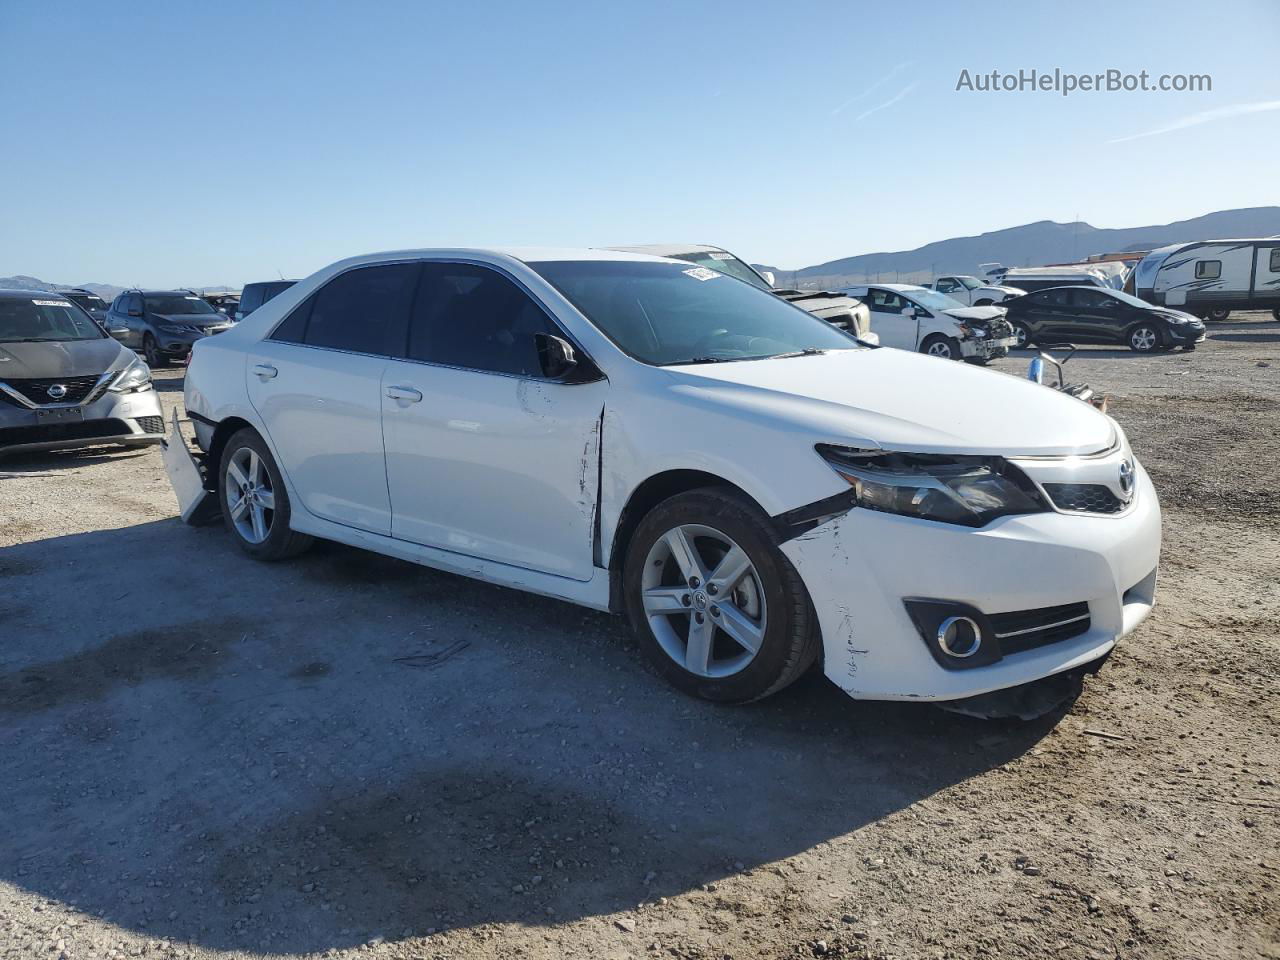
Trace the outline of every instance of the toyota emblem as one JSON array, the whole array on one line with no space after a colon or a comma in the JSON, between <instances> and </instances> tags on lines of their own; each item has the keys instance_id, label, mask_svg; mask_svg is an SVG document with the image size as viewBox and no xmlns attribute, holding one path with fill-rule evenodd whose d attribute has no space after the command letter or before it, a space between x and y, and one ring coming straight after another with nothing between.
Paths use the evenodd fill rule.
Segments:
<instances>
[{"instance_id":1,"label":"toyota emblem","mask_svg":"<svg viewBox=\"0 0 1280 960\"><path fill-rule=\"evenodd\" d=\"M1118 473L1118 483L1123 499L1127 501L1132 498L1134 486L1134 476L1135 470L1133 462L1127 459L1121 463Z\"/></svg>"},{"instance_id":2,"label":"toyota emblem","mask_svg":"<svg viewBox=\"0 0 1280 960\"><path fill-rule=\"evenodd\" d=\"M60 400L64 398L68 392L66 386L62 384L53 384L47 388L47 395L54 400Z\"/></svg>"}]
</instances>

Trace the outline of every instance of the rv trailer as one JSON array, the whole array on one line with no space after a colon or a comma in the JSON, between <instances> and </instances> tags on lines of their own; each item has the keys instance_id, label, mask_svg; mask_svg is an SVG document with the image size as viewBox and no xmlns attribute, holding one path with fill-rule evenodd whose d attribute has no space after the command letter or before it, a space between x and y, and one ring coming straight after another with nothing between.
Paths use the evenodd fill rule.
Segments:
<instances>
[{"instance_id":1,"label":"rv trailer","mask_svg":"<svg viewBox=\"0 0 1280 960\"><path fill-rule=\"evenodd\" d=\"M1154 250L1139 263L1135 271L1135 292L1138 297L1157 306L1171 306L1213 320L1223 320L1234 310L1270 310L1280 320L1280 237L1255 239L1218 240L1176 244Z\"/></svg>"}]
</instances>

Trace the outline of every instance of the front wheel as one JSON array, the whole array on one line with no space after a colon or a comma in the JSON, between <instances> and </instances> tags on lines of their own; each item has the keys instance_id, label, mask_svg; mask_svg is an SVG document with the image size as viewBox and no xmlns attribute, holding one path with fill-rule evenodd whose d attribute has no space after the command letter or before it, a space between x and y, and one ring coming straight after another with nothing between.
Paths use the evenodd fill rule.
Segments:
<instances>
[{"instance_id":1,"label":"front wheel","mask_svg":"<svg viewBox=\"0 0 1280 960\"><path fill-rule=\"evenodd\" d=\"M1133 352L1146 353L1153 352L1161 348L1163 338L1160 330L1150 324L1140 324L1130 330L1128 337L1128 345Z\"/></svg>"},{"instance_id":2,"label":"front wheel","mask_svg":"<svg viewBox=\"0 0 1280 960\"><path fill-rule=\"evenodd\" d=\"M144 336L143 346L144 358L149 366L153 368L157 368L163 366L166 362L167 358L159 349L158 343L153 335L149 333Z\"/></svg>"},{"instance_id":3,"label":"front wheel","mask_svg":"<svg viewBox=\"0 0 1280 960\"><path fill-rule=\"evenodd\" d=\"M821 647L814 612L805 588L793 566L776 546L765 515L752 503L732 489L710 487L679 494L660 503L641 522L628 548L623 583L628 616L642 648L658 672L678 689L706 699L723 702L745 702L768 696L795 681L815 660Z\"/></svg>"},{"instance_id":4,"label":"front wheel","mask_svg":"<svg viewBox=\"0 0 1280 960\"><path fill-rule=\"evenodd\" d=\"M1220 308L1207 311L1205 319L1216 322L1221 322L1227 320L1231 313L1230 309Z\"/></svg>"},{"instance_id":5,"label":"front wheel","mask_svg":"<svg viewBox=\"0 0 1280 960\"><path fill-rule=\"evenodd\" d=\"M959 342L952 338L937 333L926 338L921 345L920 352L931 356L949 360L958 360L962 358Z\"/></svg>"},{"instance_id":6,"label":"front wheel","mask_svg":"<svg viewBox=\"0 0 1280 960\"><path fill-rule=\"evenodd\" d=\"M285 559L301 553L311 545L312 537L290 530L290 504L283 479L266 444L254 430L244 429L234 434L224 447L220 463L219 498L226 527L244 551L255 558L268 561Z\"/></svg>"}]
</instances>

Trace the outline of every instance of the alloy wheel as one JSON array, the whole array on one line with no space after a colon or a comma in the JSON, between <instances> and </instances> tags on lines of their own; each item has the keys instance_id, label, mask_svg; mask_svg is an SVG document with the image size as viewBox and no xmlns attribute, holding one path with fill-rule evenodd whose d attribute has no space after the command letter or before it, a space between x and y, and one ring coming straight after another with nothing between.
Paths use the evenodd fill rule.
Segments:
<instances>
[{"instance_id":1,"label":"alloy wheel","mask_svg":"<svg viewBox=\"0 0 1280 960\"><path fill-rule=\"evenodd\" d=\"M931 344L926 351L928 355L945 359L953 359L953 352L950 344L943 340L938 340Z\"/></svg>"},{"instance_id":2,"label":"alloy wheel","mask_svg":"<svg viewBox=\"0 0 1280 960\"><path fill-rule=\"evenodd\" d=\"M1013 334L1015 341L1015 347L1022 350L1028 346L1029 338L1027 328L1019 324L1013 324Z\"/></svg>"},{"instance_id":3,"label":"alloy wheel","mask_svg":"<svg viewBox=\"0 0 1280 960\"><path fill-rule=\"evenodd\" d=\"M270 534L275 512L274 491L270 474L258 453L248 447L242 447L229 459L224 483L226 505L238 534L247 542L255 545L264 542Z\"/></svg>"},{"instance_id":4,"label":"alloy wheel","mask_svg":"<svg viewBox=\"0 0 1280 960\"><path fill-rule=\"evenodd\" d=\"M687 671L703 678L723 678L740 672L750 664L763 645L767 624L765 593L759 575L745 551L728 536L703 524L685 524L675 527L654 542L648 553L641 582L642 606L650 628L664 652Z\"/></svg>"},{"instance_id":5,"label":"alloy wheel","mask_svg":"<svg viewBox=\"0 0 1280 960\"><path fill-rule=\"evenodd\" d=\"M1158 336L1155 330L1146 326L1135 329L1130 337L1130 344L1136 350L1142 352L1147 352L1153 350L1158 343Z\"/></svg>"}]
</instances>

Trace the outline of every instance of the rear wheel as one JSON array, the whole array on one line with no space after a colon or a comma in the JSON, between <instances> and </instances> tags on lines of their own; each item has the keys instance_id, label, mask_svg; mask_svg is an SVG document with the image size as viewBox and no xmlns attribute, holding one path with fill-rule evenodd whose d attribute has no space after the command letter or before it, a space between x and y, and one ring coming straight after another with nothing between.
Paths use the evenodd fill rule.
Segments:
<instances>
[{"instance_id":1,"label":"rear wheel","mask_svg":"<svg viewBox=\"0 0 1280 960\"><path fill-rule=\"evenodd\" d=\"M663 677L685 692L714 701L745 702L768 696L793 682L814 662L820 648L816 619L807 592L796 571L775 544L766 518L753 503L729 488L706 488L677 495L659 504L641 522L629 546L624 571L624 592L629 620L648 658Z\"/></svg>"},{"instance_id":2,"label":"rear wheel","mask_svg":"<svg viewBox=\"0 0 1280 960\"><path fill-rule=\"evenodd\" d=\"M252 429L243 429L234 434L224 447L220 463L219 497L225 524L242 549L251 556L263 560L279 560L300 554L312 544L312 537L290 530L290 504L281 474L262 438Z\"/></svg>"},{"instance_id":3,"label":"rear wheel","mask_svg":"<svg viewBox=\"0 0 1280 960\"><path fill-rule=\"evenodd\" d=\"M993 304L993 301L989 298L983 298L976 301L973 305L976 306L988 306Z\"/></svg>"},{"instance_id":4,"label":"rear wheel","mask_svg":"<svg viewBox=\"0 0 1280 960\"><path fill-rule=\"evenodd\" d=\"M1221 308L1210 310L1206 314L1206 319L1216 322L1221 322L1227 320L1231 313L1230 309Z\"/></svg>"},{"instance_id":5,"label":"rear wheel","mask_svg":"<svg viewBox=\"0 0 1280 960\"><path fill-rule=\"evenodd\" d=\"M1163 338L1161 331L1153 325L1143 323L1130 329L1127 340L1130 350L1141 353L1150 353L1162 348Z\"/></svg>"},{"instance_id":6,"label":"rear wheel","mask_svg":"<svg viewBox=\"0 0 1280 960\"><path fill-rule=\"evenodd\" d=\"M1280 321L1280 307L1272 309L1273 317L1275 320Z\"/></svg>"},{"instance_id":7,"label":"rear wheel","mask_svg":"<svg viewBox=\"0 0 1280 960\"><path fill-rule=\"evenodd\" d=\"M937 333L926 338L921 345L920 352L932 356L949 360L958 360L962 358L959 342L952 338Z\"/></svg>"}]
</instances>

